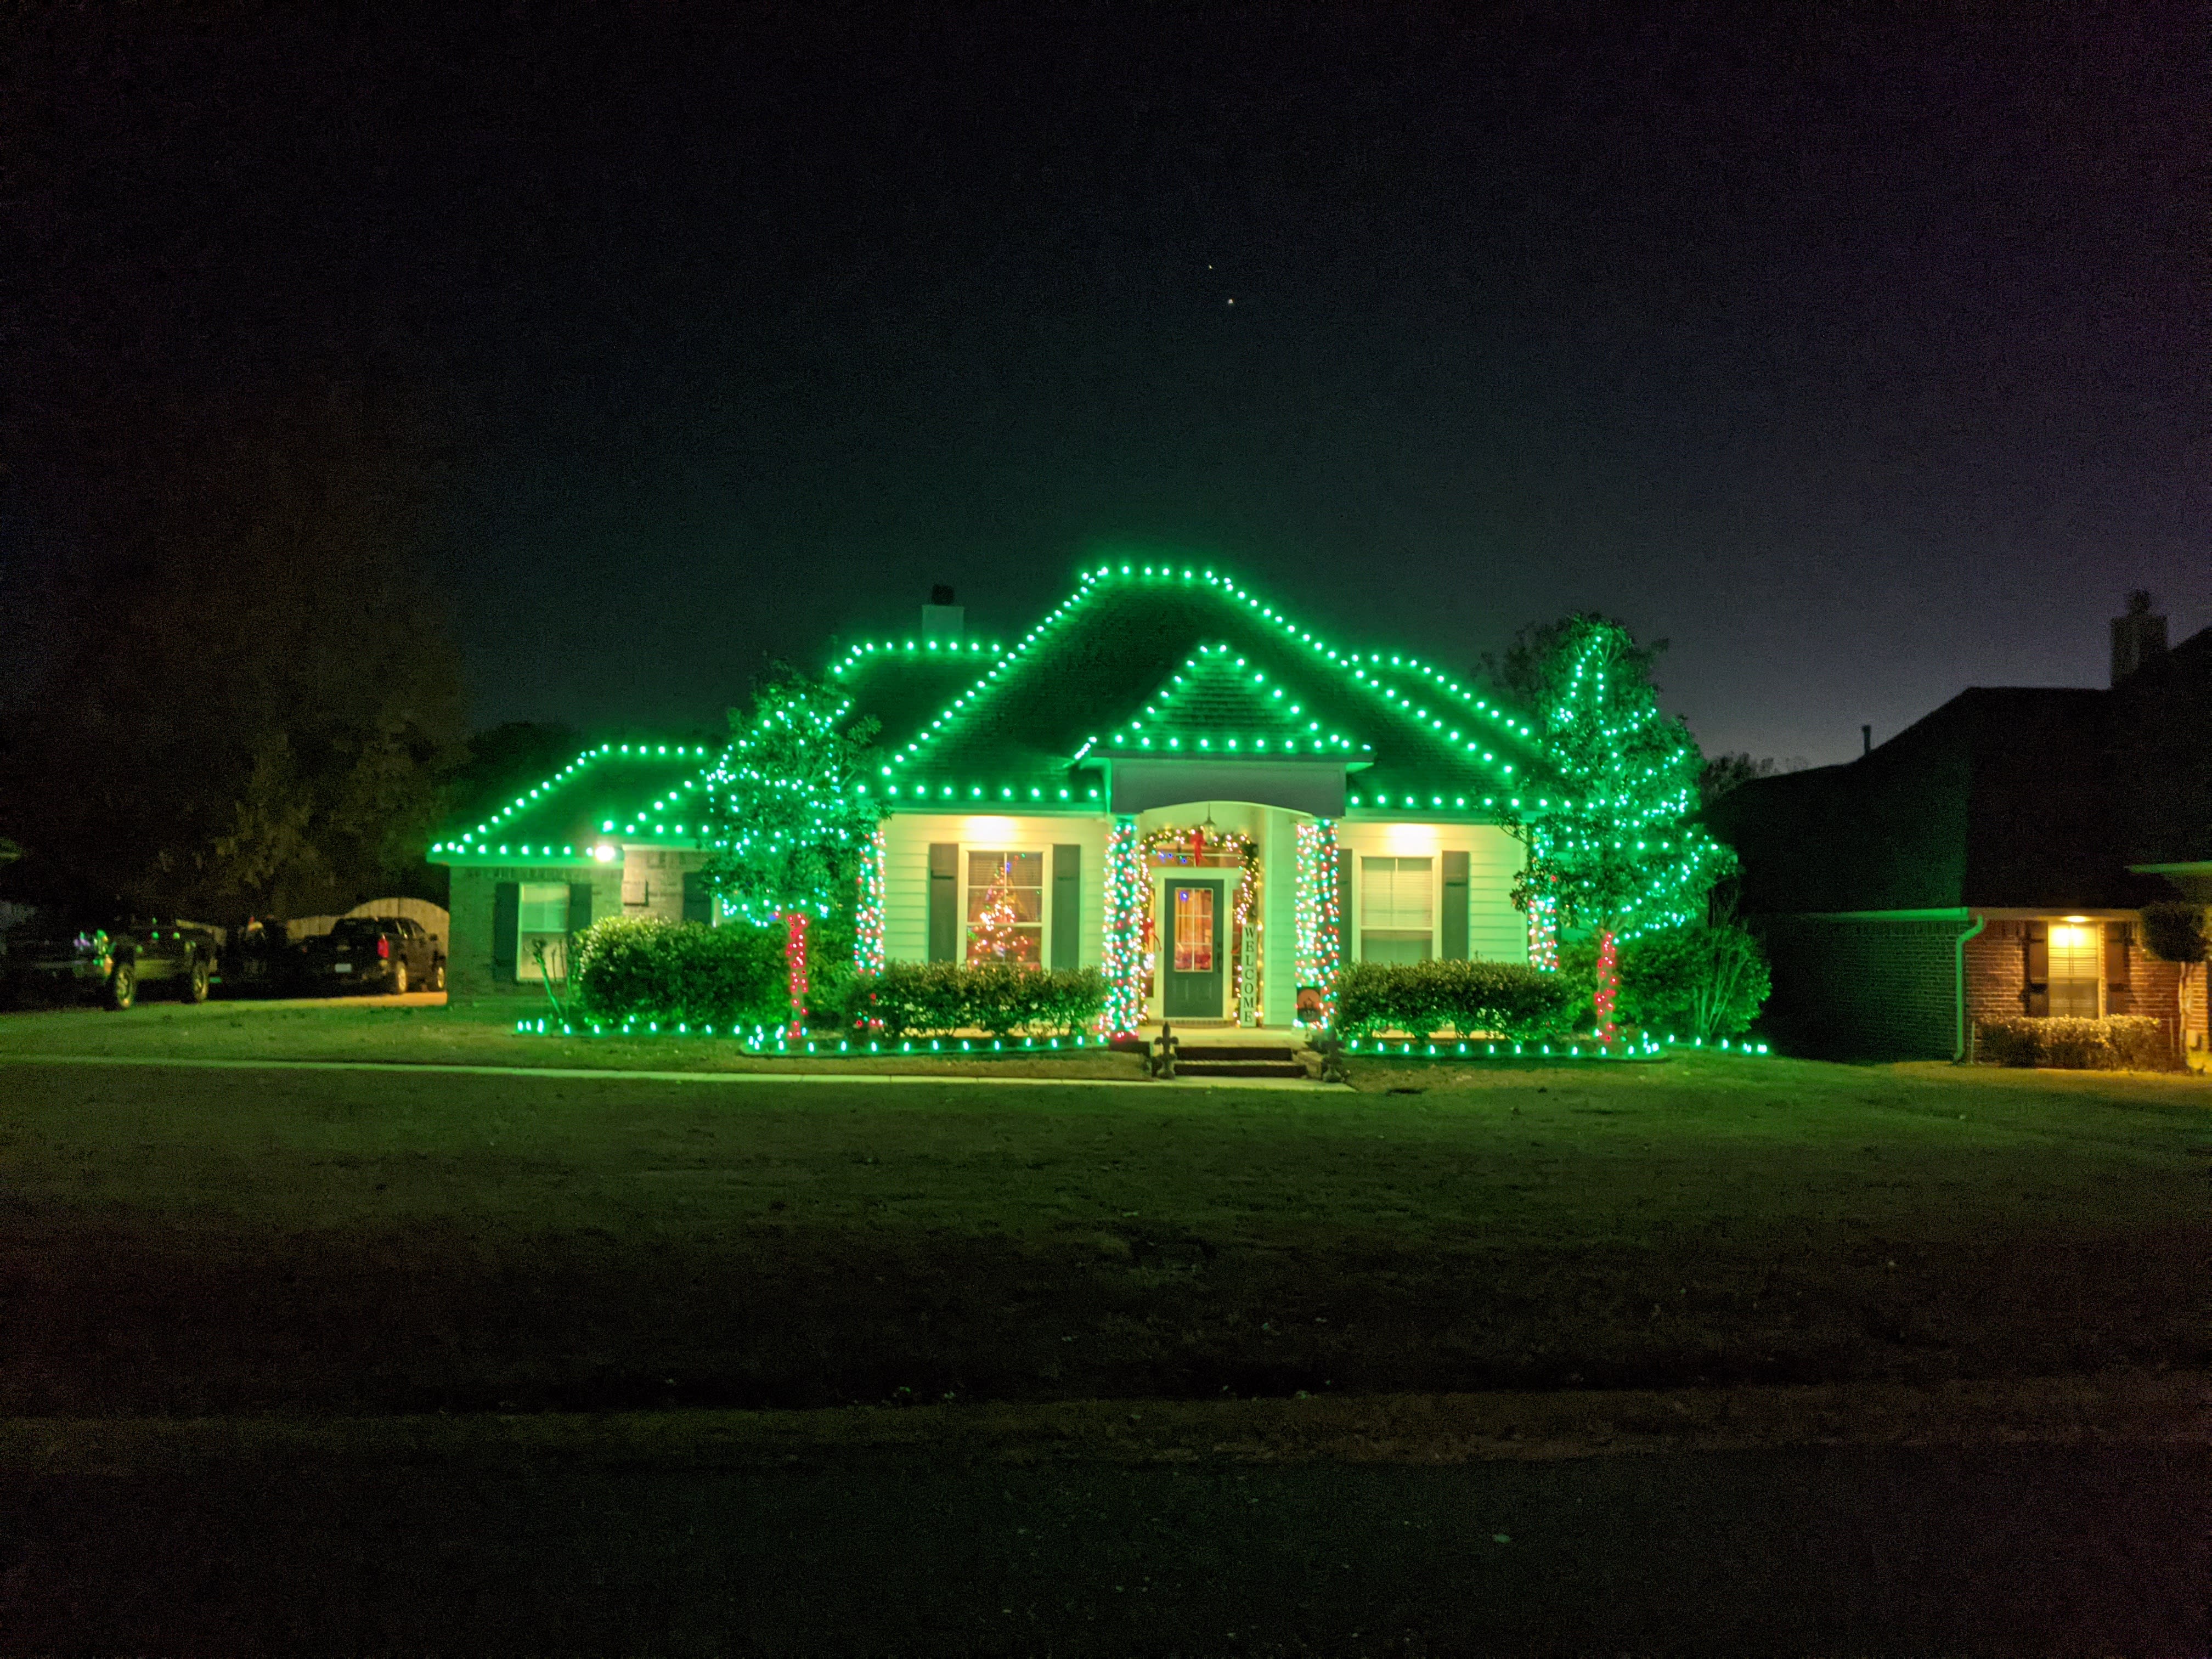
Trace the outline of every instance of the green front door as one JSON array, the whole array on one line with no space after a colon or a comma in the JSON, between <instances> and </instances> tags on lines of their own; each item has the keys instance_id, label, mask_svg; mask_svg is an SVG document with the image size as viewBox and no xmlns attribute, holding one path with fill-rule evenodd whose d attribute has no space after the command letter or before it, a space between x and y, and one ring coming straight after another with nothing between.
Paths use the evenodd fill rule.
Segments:
<instances>
[{"instance_id":1,"label":"green front door","mask_svg":"<svg viewBox=\"0 0 2212 1659\"><path fill-rule=\"evenodd\" d=\"M1221 1018L1224 1013L1223 992L1227 948L1223 880L1170 879L1164 886L1161 957L1163 1018Z\"/></svg>"}]
</instances>

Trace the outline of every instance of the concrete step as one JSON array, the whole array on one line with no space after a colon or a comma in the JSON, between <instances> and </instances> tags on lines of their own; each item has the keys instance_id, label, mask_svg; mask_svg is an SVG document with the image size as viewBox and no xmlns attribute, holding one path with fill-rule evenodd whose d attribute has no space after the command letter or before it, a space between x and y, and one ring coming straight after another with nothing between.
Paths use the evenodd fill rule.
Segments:
<instances>
[{"instance_id":1,"label":"concrete step","mask_svg":"<svg viewBox=\"0 0 2212 1659\"><path fill-rule=\"evenodd\" d=\"M1228 1044L1178 1041L1176 1051L1179 1063L1191 1061L1245 1061L1296 1062L1298 1051L1291 1045Z\"/></svg>"},{"instance_id":2,"label":"concrete step","mask_svg":"<svg viewBox=\"0 0 2212 1659\"><path fill-rule=\"evenodd\" d=\"M1295 1060L1193 1060L1179 1054L1175 1066L1177 1076L1197 1078L1233 1077L1303 1079L1310 1075L1304 1066Z\"/></svg>"}]
</instances>

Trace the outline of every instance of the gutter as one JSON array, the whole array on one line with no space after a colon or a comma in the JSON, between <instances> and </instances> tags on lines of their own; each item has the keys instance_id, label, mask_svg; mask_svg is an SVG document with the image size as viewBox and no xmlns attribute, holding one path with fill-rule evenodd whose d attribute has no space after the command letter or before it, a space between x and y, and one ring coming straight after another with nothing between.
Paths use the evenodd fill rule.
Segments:
<instances>
[{"instance_id":1,"label":"gutter","mask_svg":"<svg viewBox=\"0 0 2212 1659\"><path fill-rule=\"evenodd\" d=\"M1963 1064L1967 1060L1969 1042L1966 988L1965 947L1967 942L1981 934L1987 926L1988 917L1984 915L1977 915L1970 927L1954 938L1954 983L1955 1040L1953 1064Z\"/></svg>"}]
</instances>

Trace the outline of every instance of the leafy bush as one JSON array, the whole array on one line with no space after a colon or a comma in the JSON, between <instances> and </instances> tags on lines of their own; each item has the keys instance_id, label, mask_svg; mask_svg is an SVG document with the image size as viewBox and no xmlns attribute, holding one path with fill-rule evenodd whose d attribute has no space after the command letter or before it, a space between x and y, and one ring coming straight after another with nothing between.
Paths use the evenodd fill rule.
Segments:
<instances>
[{"instance_id":1,"label":"leafy bush","mask_svg":"<svg viewBox=\"0 0 2212 1659\"><path fill-rule=\"evenodd\" d=\"M1571 1031L1588 989L1575 977L1497 961L1431 961L1403 964L1355 963L1343 972L1338 988L1338 1027L1344 1036L1358 1036L1393 1029L1419 1036L1450 1029L1463 1036L1489 1031L1517 1040L1562 1036Z\"/></svg>"},{"instance_id":2,"label":"leafy bush","mask_svg":"<svg viewBox=\"0 0 2212 1659\"><path fill-rule=\"evenodd\" d=\"M2011 1016L1978 1024L1978 1054L1984 1062L2012 1066L2045 1066L2071 1069L2165 1069L2171 1064L2166 1032L2159 1019L2146 1016L2108 1016L2102 1018Z\"/></svg>"},{"instance_id":3,"label":"leafy bush","mask_svg":"<svg viewBox=\"0 0 2212 1659\"><path fill-rule=\"evenodd\" d=\"M2164 901L2143 907L2140 918L2140 936L2144 947L2153 957L2168 963L2191 963L2206 960L2212 940L2207 939L2205 908L2182 901Z\"/></svg>"},{"instance_id":4,"label":"leafy bush","mask_svg":"<svg viewBox=\"0 0 2212 1659\"><path fill-rule=\"evenodd\" d=\"M975 1029L999 1036L1014 1033L1041 1036L1070 1033L1093 1027L1103 1013L1107 984L1097 969L1046 970L1012 963L894 963L878 974L860 976L853 1011L858 1022L879 1022L886 1035L897 1036Z\"/></svg>"},{"instance_id":5,"label":"leafy bush","mask_svg":"<svg viewBox=\"0 0 2212 1659\"><path fill-rule=\"evenodd\" d=\"M1740 927L1698 925L1640 936L1621 947L1619 960L1620 987L1615 1013L1623 1023L1644 1030L1711 1039L1738 1036L1748 1028L1772 991L1765 952L1757 939Z\"/></svg>"},{"instance_id":6,"label":"leafy bush","mask_svg":"<svg viewBox=\"0 0 2212 1659\"><path fill-rule=\"evenodd\" d=\"M592 1018L664 1019L705 1024L781 1024L789 1016L783 930L729 923L719 927L651 918L611 917L594 923L574 939L572 979L580 1011Z\"/></svg>"}]
</instances>

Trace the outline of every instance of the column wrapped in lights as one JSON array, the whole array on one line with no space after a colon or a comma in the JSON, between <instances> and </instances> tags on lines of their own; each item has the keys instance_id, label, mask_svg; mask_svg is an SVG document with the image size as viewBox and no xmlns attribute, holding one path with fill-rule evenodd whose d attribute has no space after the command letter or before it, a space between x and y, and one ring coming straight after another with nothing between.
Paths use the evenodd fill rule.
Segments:
<instances>
[{"instance_id":1,"label":"column wrapped in lights","mask_svg":"<svg viewBox=\"0 0 2212 1659\"><path fill-rule=\"evenodd\" d=\"M1338 844L1334 821L1324 818L1303 821L1297 825L1295 914L1297 988L1317 988L1322 1000L1319 1021L1298 1018L1298 1024L1333 1025L1335 1016L1337 983L1342 956L1342 918L1339 912L1337 873Z\"/></svg>"},{"instance_id":2,"label":"column wrapped in lights","mask_svg":"<svg viewBox=\"0 0 2212 1659\"><path fill-rule=\"evenodd\" d=\"M1143 1020L1144 930L1149 897L1144 854L1133 817L1116 816L1108 835L1105 872L1104 974L1107 981L1106 1024L1110 1035L1133 1034Z\"/></svg>"},{"instance_id":3,"label":"column wrapped in lights","mask_svg":"<svg viewBox=\"0 0 2212 1659\"><path fill-rule=\"evenodd\" d=\"M878 823L861 853L858 875L859 892L856 913L854 968L861 974L880 974L886 965L885 921L887 848L884 828Z\"/></svg>"},{"instance_id":4,"label":"column wrapped in lights","mask_svg":"<svg viewBox=\"0 0 2212 1659\"><path fill-rule=\"evenodd\" d=\"M1547 890L1533 890L1527 895L1528 943L1529 965L1543 971L1556 971L1559 967L1558 908L1554 896Z\"/></svg>"}]
</instances>

